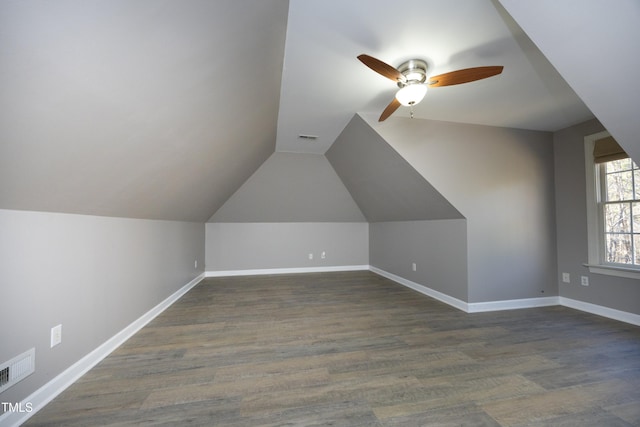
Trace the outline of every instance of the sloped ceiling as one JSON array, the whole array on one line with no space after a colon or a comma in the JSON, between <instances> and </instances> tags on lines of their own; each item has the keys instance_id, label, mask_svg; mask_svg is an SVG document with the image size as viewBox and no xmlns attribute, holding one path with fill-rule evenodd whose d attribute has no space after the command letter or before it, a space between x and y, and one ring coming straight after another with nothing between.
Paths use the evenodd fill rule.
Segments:
<instances>
[{"instance_id":1,"label":"sloped ceiling","mask_svg":"<svg viewBox=\"0 0 640 427\"><path fill-rule=\"evenodd\" d=\"M287 0L238 1L234 0L97 0L17 1L0 1L0 208L47 211L168 220L206 221L274 150L288 7Z\"/></svg>"},{"instance_id":2,"label":"sloped ceiling","mask_svg":"<svg viewBox=\"0 0 640 427\"><path fill-rule=\"evenodd\" d=\"M258 223L273 222L365 222L365 218L345 186L329 163L325 156L314 154L276 152L247 180L211 218L209 222L225 222L229 223L248 222Z\"/></svg>"},{"instance_id":3,"label":"sloped ceiling","mask_svg":"<svg viewBox=\"0 0 640 427\"><path fill-rule=\"evenodd\" d=\"M473 66L504 64L503 75L472 84L431 90L415 111L418 118L553 131L593 118L592 109L626 149L638 132L635 71L638 67L637 0L571 2L556 9L556 2L544 0L545 14L561 11L556 20L535 14L537 6L530 5L531 19L514 14L551 62L542 53L497 0L407 0L397 7L384 0L103 0L0 0L0 208L204 222L211 217L275 150L324 154L356 113L379 114L394 95L395 85L357 62L356 56L364 52L396 65L412 57L425 58L435 74ZM557 71L561 72L591 107L587 107ZM315 142L298 139L299 134L319 135ZM395 114L408 115L404 107ZM548 48L555 42L563 49ZM605 2L610 11L601 14Z\"/></svg>"},{"instance_id":4,"label":"sloped ceiling","mask_svg":"<svg viewBox=\"0 0 640 427\"><path fill-rule=\"evenodd\" d=\"M576 1L538 0L534 2L514 0L499 0L531 38L600 121L636 162L640 162L640 121L638 117L640 110L640 84L637 79L640 68L640 2L636 0L600 0Z\"/></svg>"},{"instance_id":5,"label":"sloped ceiling","mask_svg":"<svg viewBox=\"0 0 640 427\"><path fill-rule=\"evenodd\" d=\"M379 115L392 99L398 88L394 83L370 70L355 58L364 52L395 66L411 58L425 59L430 66L429 74L434 75L464 68L489 65L501 65L505 67L501 75L469 84L430 89L424 101L415 107L416 118L545 131L555 131L594 118L592 113L500 4L497 0L406 0L394 5L387 0L291 0L278 128L277 150L322 153L326 152L356 112ZM392 117L409 117L409 107L401 107ZM298 138L299 133L317 135L319 139L312 141Z\"/></svg>"},{"instance_id":6,"label":"sloped ceiling","mask_svg":"<svg viewBox=\"0 0 640 427\"><path fill-rule=\"evenodd\" d=\"M327 158L347 188L369 222L451 219L463 219L463 215L396 151L358 115L355 115L326 154Z\"/></svg>"}]
</instances>

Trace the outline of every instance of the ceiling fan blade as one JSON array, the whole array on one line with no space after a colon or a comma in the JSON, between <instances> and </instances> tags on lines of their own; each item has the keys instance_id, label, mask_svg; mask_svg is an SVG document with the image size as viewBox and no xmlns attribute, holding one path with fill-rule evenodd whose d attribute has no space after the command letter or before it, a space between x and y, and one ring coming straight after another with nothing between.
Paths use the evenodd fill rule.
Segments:
<instances>
[{"instance_id":1,"label":"ceiling fan blade","mask_svg":"<svg viewBox=\"0 0 640 427\"><path fill-rule=\"evenodd\" d=\"M357 58L363 63L367 66L374 71L387 78L396 82L406 82L406 79L404 75L394 67L366 54L360 54Z\"/></svg>"},{"instance_id":2,"label":"ceiling fan blade","mask_svg":"<svg viewBox=\"0 0 640 427\"><path fill-rule=\"evenodd\" d=\"M504 67L502 66L486 66L482 67L478 67L463 69L435 76L429 78L428 87L434 87L447 86L461 84L475 81L490 77L501 73Z\"/></svg>"},{"instance_id":3,"label":"ceiling fan blade","mask_svg":"<svg viewBox=\"0 0 640 427\"><path fill-rule=\"evenodd\" d=\"M385 109L381 115L378 121L381 122L385 120L395 112L401 105L401 103L394 97L392 101L390 103Z\"/></svg>"}]
</instances>

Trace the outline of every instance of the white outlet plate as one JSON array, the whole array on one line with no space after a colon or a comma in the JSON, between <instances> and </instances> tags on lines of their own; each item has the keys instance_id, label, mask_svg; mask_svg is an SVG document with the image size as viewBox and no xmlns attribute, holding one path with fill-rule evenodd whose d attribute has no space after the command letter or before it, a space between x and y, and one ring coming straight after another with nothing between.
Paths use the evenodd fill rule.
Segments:
<instances>
[{"instance_id":1,"label":"white outlet plate","mask_svg":"<svg viewBox=\"0 0 640 427\"><path fill-rule=\"evenodd\" d=\"M412 263L412 271L415 271L413 272L417 271L417 267L416 263Z\"/></svg>"},{"instance_id":2,"label":"white outlet plate","mask_svg":"<svg viewBox=\"0 0 640 427\"><path fill-rule=\"evenodd\" d=\"M51 348L60 344L62 339L61 335L62 333L62 325L60 324L50 329L51 330L51 334L50 343Z\"/></svg>"},{"instance_id":3,"label":"white outlet plate","mask_svg":"<svg viewBox=\"0 0 640 427\"><path fill-rule=\"evenodd\" d=\"M581 285L584 286L589 286L589 278L586 276L581 276Z\"/></svg>"},{"instance_id":4,"label":"white outlet plate","mask_svg":"<svg viewBox=\"0 0 640 427\"><path fill-rule=\"evenodd\" d=\"M570 283L570 274L568 273L562 273L562 282L566 283Z\"/></svg>"},{"instance_id":5,"label":"white outlet plate","mask_svg":"<svg viewBox=\"0 0 640 427\"><path fill-rule=\"evenodd\" d=\"M326 257L326 253L324 250L321 254L321 259L325 259Z\"/></svg>"},{"instance_id":6,"label":"white outlet plate","mask_svg":"<svg viewBox=\"0 0 640 427\"><path fill-rule=\"evenodd\" d=\"M313 260L313 253L309 253L308 255L308 259L311 260Z\"/></svg>"}]
</instances>

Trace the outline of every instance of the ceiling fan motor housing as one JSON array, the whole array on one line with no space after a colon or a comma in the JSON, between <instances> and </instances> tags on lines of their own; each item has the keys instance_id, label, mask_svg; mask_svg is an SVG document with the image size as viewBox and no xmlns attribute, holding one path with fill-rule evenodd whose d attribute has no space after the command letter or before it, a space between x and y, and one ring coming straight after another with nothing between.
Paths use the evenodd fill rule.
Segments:
<instances>
[{"instance_id":1,"label":"ceiling fan motor housing","mask_svg":"<svg viewBox=\"0 0 640 427\"><path fill-rule=\"evenodd\" d=\"M420 84L425 83L427 77L427 73L428 65L424 60L416 59L412 59L405 62L396 69L406 77L406 82L398 81L398 87L402 88L408 85L413 84Z\"/></svg>"}]
</instances>

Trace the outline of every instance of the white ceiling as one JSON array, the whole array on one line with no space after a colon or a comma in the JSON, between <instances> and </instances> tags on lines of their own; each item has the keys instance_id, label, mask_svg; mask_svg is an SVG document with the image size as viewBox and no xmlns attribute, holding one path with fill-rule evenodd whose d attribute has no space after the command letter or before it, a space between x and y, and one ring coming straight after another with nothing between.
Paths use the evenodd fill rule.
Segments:
<instances>
[{"instance_id":1,"label":"white ceiling","mask_svg":"<svg viewBox=\"0 0 640 427\"><path fill-rule=\"evenodd\" d=\"M636 162L640 162L640 122L637 115L640 110L640 88L637 75L640 68L640 0L617 0L613 2L606 0L570 0L559 2L555 0L538 0L531 2L516 0L500 0L545 55L549 59L604 126Z\"/></svg>"},{"instance_id":2,"label":"white ceiling","mask_svg":"<svg viewBox=\"0 0 640 427\"><path fill-rule=\"evenodd\" d=\"M324 153L356 112L379 115L393 97L397 88L393 82L373 72L356 59L357 55L366 53L395 66L410 58L424 58L432 68L430 74L434 75L463 68L488 65L504 65L504 72L499 76L459 86L432 88L422 102L415 109L415 116L419 118L548 131L555 131L594 118L589 110L496 0L427 1L423 0L406 0L394 7L386 0L290 0L278 123L276 150L281 151ZM319 137L315 142L298 138L299 134L311 134ZM408 107L402 107L394 115L409 116Z\"/></svg>"},{"instance_id":3,"label":"white ceiling","mask_svg":"<svg viewBox=\"0 0 640 427\"><path fill-rule=\"evenodd\" d=\"M553 131L597 117L623 146L640 158L640 121L634 119L640 109L635 72L640 66L640 3L636 0L567 0L560 9L556 0L528 2L517 0L408 0L394 4L381 0L69 0L0 0L0 208L205 222L275 151L324 153L356 113L379 115L395 94L394 84L361 64L355 57L363 52L395 65L416 56L427 60L436 74L463 68L487 65L505 65L502 75L460 86L433 88L415 111L418 118ZM528 33L581 96L582 102L500 4L509 5ZM299 140L298 134L319 135L318 141ZM409 115L404 106L388 120Z\"/></svg>"}]
</instances>

